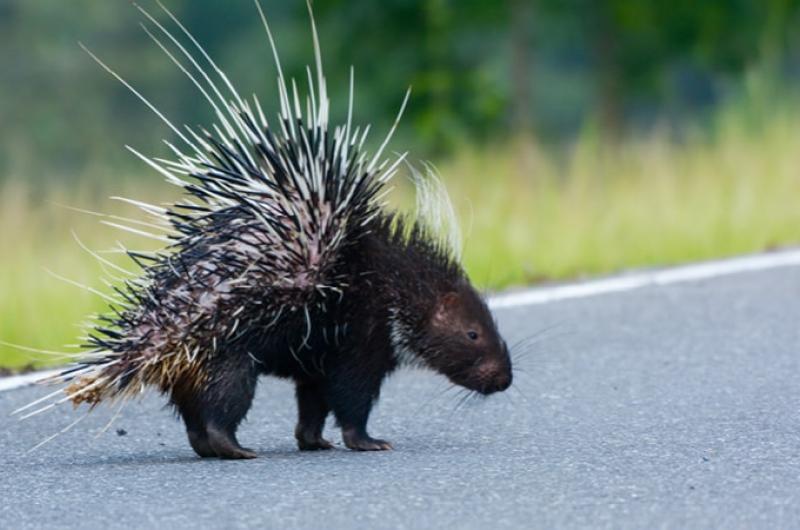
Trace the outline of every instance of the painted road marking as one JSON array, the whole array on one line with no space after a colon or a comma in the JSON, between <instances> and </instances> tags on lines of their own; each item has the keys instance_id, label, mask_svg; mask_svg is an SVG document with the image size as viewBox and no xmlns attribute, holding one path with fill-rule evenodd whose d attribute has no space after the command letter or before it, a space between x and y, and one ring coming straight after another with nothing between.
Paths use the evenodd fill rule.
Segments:
<instances>
[{"instance_id":1,"label":"painted road marking","mask_svg":"<svg viewBox=\"0 0 800 530\"><path fill-rule=\"evenodd\" d=\"M644 287L665 285L689 282L748 272L800 265L800 249L766 254L754 255L682 266L661 270L637 272L609 278L543 288L537 288L497 295L489 299L489 306L494 309L543 304L564 300L589 297L612 293L628 291Z\"/></svg>"},{"instance_id":2,"label":"painted road marking","mask_svg":"<svg viewBox=\"0 0 800 530\"><path fill-rule=\"evenodd\" d=\"M665 285L696 281L748 272L795 266L800 266L800 250L792 250L686 265L662 270L631 273L613 277L577 283L530 289L492 296L489 300L489 306L493 309L509 308L550 303L563 300L576 299L628 291L644 287ZM0 392L32 384L58 373L60 370L49 370L14 376L0 378Z\"/></svg>"}]
</instances>

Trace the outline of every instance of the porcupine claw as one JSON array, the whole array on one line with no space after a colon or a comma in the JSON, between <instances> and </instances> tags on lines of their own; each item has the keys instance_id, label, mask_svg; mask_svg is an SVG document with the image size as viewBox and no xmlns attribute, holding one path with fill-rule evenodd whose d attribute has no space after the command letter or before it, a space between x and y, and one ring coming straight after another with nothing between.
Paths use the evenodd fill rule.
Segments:
<instances>
[{"instance_id":1,"label":"porcupine claw","mask_svg":"<svg viewBox=\"0 0 800 530\"><path fill-rule=\"evenodd\" d=\"M252 459L257 457L256 453L250 449L241 447L236 439L235 435L212 426L207 427L208 439L208 444L218 457L224 459Z\"/></svg>"},{"instance_id":2,"label":"porcupine claw","mask_svg":"<svg viewBox=\"0 0 800 530\"><path fill-rule=\"evenodd\" d=\"M333 449L333 445L327 440L321 437L315 439L309 440L302 440L298 439L298 446L301 451L305 451L326 450Z\"/></svg>"},{"instance_id":3,"label":"porcupine claw","mask_svg":"<svg viewBox=\"0 0 800 530\"><path fill-rule=\"evenodd\" d=\"M343 431L343 440L345 444L349 449L357 451L382 451L393 450L393 447L391 443L387 441L379 439L374 439L364 432L360 432L355 429L348 429Z\"/></svg>"}]
</instances>

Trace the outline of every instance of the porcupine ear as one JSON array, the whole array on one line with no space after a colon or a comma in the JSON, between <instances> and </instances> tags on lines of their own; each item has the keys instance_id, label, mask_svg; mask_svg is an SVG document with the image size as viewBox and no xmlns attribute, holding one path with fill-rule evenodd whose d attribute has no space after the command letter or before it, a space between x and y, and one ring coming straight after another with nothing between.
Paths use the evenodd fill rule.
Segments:
<instances>
[{"instance_id":1,"label":"porcupine ear","mask_svg":"<svg viewBox=\"0 0 800 530\"><path fill-rule=\"evenodd\" d=\"M434 308L431 319L431 323L434 327L442 329L448 329L452 327L455 319L454 310L458 305L459 297L458 293L451 291L440 296L437 301Z\"/></svg>"}]
</instances>

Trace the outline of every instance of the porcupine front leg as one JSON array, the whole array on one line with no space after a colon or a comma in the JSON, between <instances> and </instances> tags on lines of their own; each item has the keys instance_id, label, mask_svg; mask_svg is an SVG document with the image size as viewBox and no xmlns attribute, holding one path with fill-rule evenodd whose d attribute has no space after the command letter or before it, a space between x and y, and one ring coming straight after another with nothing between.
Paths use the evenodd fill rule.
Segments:
<instances>
[{"instance_id":1,"label":"porcupine front leg","mask_svg":"<svg viewBox=\"0 0 800 530\"><path fill-rule=\"evenodd\" d=\"M391 442L370 437L367 431L367 423L372 406L378 397L383 376L376 376L354 366L344 366L329 375L327 396L330 405L342 430L342 435L345 445L352 450L361 451L371 451L392 450Z\"/></svg>"},{"instance_id":2,"label":"porcupine front leg","mask_svg":"<svg viewBox=\"0 0 800 530\"><path fill-rule=\"evenodd\" d=\"M322 433L326 418L330 410L325 395L323 383L316 381L305 381L301 380L296 382L296 396L298 407L298 421L295 431L295 436L300 450L327 450L333 447L331 443L322 437Z\"/></svg>"},{"instance_id":3,"label":"porcupine front leg","mask_svg":"<svg viewBox=\"0 0 800 530\"><path fill-rule=\"evenodd\" d=\"M245 356L230 354L216 362L211 362L209 368L211 376L201 388L176 385L172 391L172 400L183 418L186 425L189 442L197 454L202 457L211 457L215 456L226 459L239 459L254 458L258 455L251 450L241 447L236 437L236 430L250 408L255 392L257 373L250 359Z\"/></svg>"}]
</instances>

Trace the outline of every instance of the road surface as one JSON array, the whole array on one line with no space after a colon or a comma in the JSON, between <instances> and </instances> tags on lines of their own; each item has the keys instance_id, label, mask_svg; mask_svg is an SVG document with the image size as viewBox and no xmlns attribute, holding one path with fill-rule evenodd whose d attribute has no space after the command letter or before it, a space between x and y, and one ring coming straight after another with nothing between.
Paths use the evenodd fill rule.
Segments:
<instances>
[{"instance_id":1,"label":"road surface","mask_svg":"<svg viewBox=\"0 0 800 530\"><path fill-rule=\"evenodd\" d=\"M339 433L329 427L327 434L340 448L325 453L296 452L292 435L295 410L289 384L262 378L254 408L240 432L240 441L260 452L257 460L234 462L196 459L185 439L182 427L157 395L128 405L108 432L95 437L114 412L102 408L44 448L26 456L24 451L77 418L69 407L20 423L7 416L10 411L44 393L42 387L1 391L0 527L11 529L52 527L119 528L259 527L264 528L653 528L786 528L800 524L800 267L785 267L498 310L499 323L511 342L539 333L518 366L515 388L486 400L462 403L439 376L418 372L401 373L390 380L370 423L372 434L394 441L395 452L355 453L341 449Z\"/></svg>"}]
</instances>

